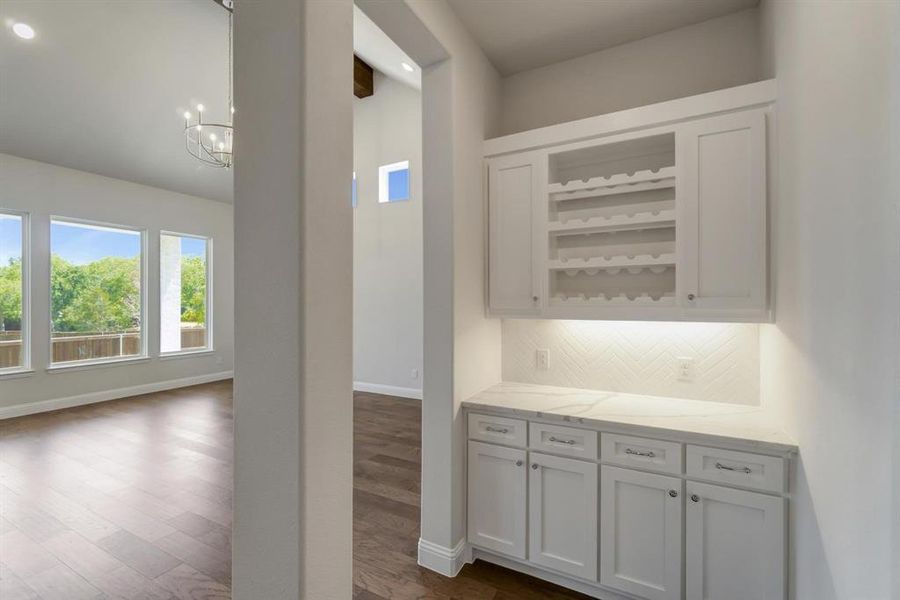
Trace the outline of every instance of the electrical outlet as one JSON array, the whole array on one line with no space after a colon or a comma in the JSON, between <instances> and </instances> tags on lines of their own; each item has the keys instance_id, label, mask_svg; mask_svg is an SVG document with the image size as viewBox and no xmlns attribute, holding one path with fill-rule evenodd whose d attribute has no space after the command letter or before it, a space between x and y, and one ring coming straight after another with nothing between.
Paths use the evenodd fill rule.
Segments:
<instances>
[{"instance_id":1,"label":"electrical outlet","mask_svg":"<svg viewBox=\"0 0 900 600\"><path fill-rule=\"evenodd\" d=\"M676 357L676 377L679 381L688 382L693 382L696 377L695 359L692 357Z\"/></svg>"},{"instance_id":2,"label":"electrical outlet","mask_svg":"<svg viewBox=\"0 0 900 600\"><path fill-rule=\"evenodd\" d=\"M549 370L549 349L538 349L536 352L536 366L537 370L545 371Z\"/></svg>"},{"instance_id":3,"label":"electrical outlet","mask_svg":"<svg viewBox=\"0 0 900 600\"><path fill-rule=\"evenodd\" d=\"M419 378L419 373L418 369L414 368L411 371L411 376L410 374L411 379L415 380Z\"/></svg>"}]
</instances>

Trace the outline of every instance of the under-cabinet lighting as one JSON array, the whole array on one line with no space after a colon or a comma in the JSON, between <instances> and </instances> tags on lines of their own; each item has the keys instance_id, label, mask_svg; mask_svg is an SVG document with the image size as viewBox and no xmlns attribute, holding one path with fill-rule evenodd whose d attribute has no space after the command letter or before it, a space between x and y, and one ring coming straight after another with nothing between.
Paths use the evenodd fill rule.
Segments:
<instances>
[{"instance_id":1,"label":"under-cabinet lighting","mask_svg":"<svg viewBox=\"0 0 900 600\"><path fill-rule=\"evenodd\" d=\"M661 332L680 330L685 332L690 331L708 331L715 330L732 325L745 325L746 323L715 322L711 321L661 321L639 320L596 320L554 319L553 322L564 324L569 327L578 327L585 331L601 331L615 329L623 331L631 330L636 331L650 331L657 330Z\"/></svg>"},{"instance_id":2,"label":"under-cabinet lighting","mask_svg":"<svg viewBox=\"0 0 900 600\"><path fill-rule=\"evenodd\" d=\"M408 72L413 72L414 68L409 64L405 62L401 62L401 67Z\"/></svg>"}]
</instances>

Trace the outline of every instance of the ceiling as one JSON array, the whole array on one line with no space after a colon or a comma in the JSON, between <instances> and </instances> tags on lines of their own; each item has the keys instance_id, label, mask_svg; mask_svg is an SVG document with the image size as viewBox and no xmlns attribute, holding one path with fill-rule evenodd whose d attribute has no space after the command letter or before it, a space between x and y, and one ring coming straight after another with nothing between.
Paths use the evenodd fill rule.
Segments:
<instances>
[{"instance_id":1,"label":"ceiling","mask_svg":"<svg viewBox=\"0 0 900 600\"><path fill-rule=\"evenodd\" d=\"M414 61L395 44L362 10L354 5L354 52L369 65L388 76L417 89L421 89L421 71ZM405 61L414 71L405 70L402 65Z\"/></svg>"},{"instance_id":2,"label":"ceiling","mask_svg":"<svg viewBox=\"0 0 900 600\"><path fill-rule=\"evenodd\" d=\"M182 113L203 102L209 120L227 118L227 12L211 0L187 0L160 2L129 0L68 0L64 1L2 0L0 14L0 152L230 203L233 198L232 171L202 165L184 150ZM759 0L448 0L503 75L544 65L753 6ZM420 69L367 17L356 8L354 19L356 52L375 68L412 86L420 87ZM34 40L20 40L10 29L16 21L30 24L37 31ZM415 70L408 74L399 63L408 62Z\"/></svg>"},{"instance_id":3,"label":"ceiling","mask_svg":"<svg viewBox=\"0 0 900 600\"><path fill-rule=\"evenodd\" d=\"M755 6L759 0L449 0L451 6L494 65L503 76L565 60Z\"/></svg>"},{"instance_id":4,"label":"ceiling","mask_svg":"<svg viewBox=\"0 0 900 600\"><path fill-rule=\"evenodd\" d=\"M227 119L227 12L211 0L186 0L159 2L128 0L68 0L64 1L2 0L0 10L0 152L225 202L233 202L232 171L204 165L185 152L183 134L183 112L204 103L208 120ZM422 71L359 9L354 10L355 49L371 66L418 89ZM29 23L37 33L34 39L25 42L11 33L13 22ZM408 73L400 63L406 62L415 69Z\"/></svg>"},{"instance_id":5,"label":"ceiling","mask_svg":"<svg viewBox=\"0 0 900 600\"><path fill-rule=\"evenodd\" d=\"M0 8L0 112L0 152L226 202L232 201L232 171L203 165L185 152L183 134L183 112L201 102L207 107L210 118L227 117L227 12L211 0L156 2L109 0L72 0L53 2L3 0ZM29 23L37 33L33 40L23 41L10 32L11 20Z\"/></svg>"}]
</instances>

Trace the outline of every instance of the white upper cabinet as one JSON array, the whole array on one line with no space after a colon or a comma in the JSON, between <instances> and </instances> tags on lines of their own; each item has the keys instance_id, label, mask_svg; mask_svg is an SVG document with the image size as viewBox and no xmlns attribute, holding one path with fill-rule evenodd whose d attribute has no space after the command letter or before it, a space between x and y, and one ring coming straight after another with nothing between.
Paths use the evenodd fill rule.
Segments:
<instances>
[{"instance_id":1,"label":"white upper cabinet","mask_svg":"<svg viewBox=\"0 0 900 600\"><path fill-rule=\"evenodd\" d=\"M540 198L546 162L546 157L534 152L497 158L488 163L489 243L490 278L489 291L491 311L501 315L517 316L538 315L540 310L540 283L535 268L538 237L537 233L536 204Z\"/></svg>"},{"instance_id":2,"label":"white upper cabinet","mask_svg":"<svg viewBox=\"0 0 900 600\"><path fill-rule=\"evenodd\" d=\"M681 287L686 310L698 316L724 314L742 314L764 320L766 307L766 115L761 109L724 116L704 119L685 124L678 131L679 147L677 158L681 191L679 197L680 261Z\"/></svg>"},{"instance_id":3,"label":"white upper cabinet","mask_svg":"<svg viewBox=\"0 0 900 600\"><path fill-rule=\"evenodd\" d=\"M774 99L774 82L754 84L489 140L485 143L488 171L490 312L493 316L586 319L765 321L770 318L767 301L767 153L766 116Z\"/></svg>"}]
</instances>

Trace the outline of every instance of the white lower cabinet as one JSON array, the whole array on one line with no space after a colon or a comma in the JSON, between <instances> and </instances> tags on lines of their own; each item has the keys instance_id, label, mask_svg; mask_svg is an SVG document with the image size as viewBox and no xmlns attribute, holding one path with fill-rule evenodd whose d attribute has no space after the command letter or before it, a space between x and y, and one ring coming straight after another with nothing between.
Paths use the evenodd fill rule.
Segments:
<instances>
[{"instance_id":1,"label":"white lower cabinet","mask_svg":"<svg viewBox=\"0 0 900 600\"><path fill-rule=\"evenodd\" d=\"M687 482L686 537L686 593L689 600L782 600L785 596L785 499L769 495L692 482Z\"/></svg>"},{"instance_id":2,"label":"white lower cabinet","mask_svg":"<svg viewBox=\"0 0 900 600\"><path fill-rule=\"evenodd\" d=\"M594 463L536 453L529 453L529 560L533 563L582 578L596 580L597 566L598 466Z\"/></svg>"},{"instance_id":3,"label":"white lower cabinet","mask_svg":"<svg viewBox=\"0 0 900 600\"><path fill-rule=\"evenodd\" d=\"M526 498L527 472L525 451L472 441L468 441L468 516L467 535L470 543L514 557L522 559L526 558Z\"/></svg>"},{"instance_id":4,"label":"white lower cabinet","mask_svg":"<svg viewBox=\"0 0 900 600\"><path fill-rule=\"evenodd\" d=\"M609 466L601 466L600 541L600 584L651 600L680 600L682 591L683 506L682 481L676 478Z\"/></svg>"},{"instance_id":5,"label":"white lower cabinet","mask_svg":"<svg viewBox=\"0 0 900 600\"><path fill-rule=\"evenodd\" d=\"M477 558L510 558L527 571L598 597L633 598L643 600L786 600L786 481L783 475L789 468L789 455L776 456L687 444L687 466L682 459L686 448L681 442L657 440L519 420L470 414L468 446L468 538ZM488 426L516 434L499 437L514 447L480 441ZM565 455L577 451L581 459Z\"/></svg>"}]
</instances>

